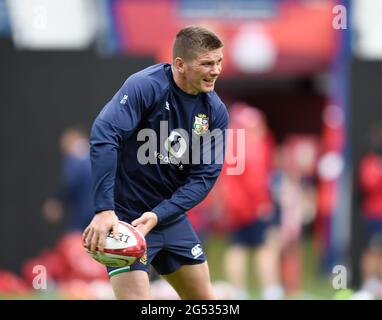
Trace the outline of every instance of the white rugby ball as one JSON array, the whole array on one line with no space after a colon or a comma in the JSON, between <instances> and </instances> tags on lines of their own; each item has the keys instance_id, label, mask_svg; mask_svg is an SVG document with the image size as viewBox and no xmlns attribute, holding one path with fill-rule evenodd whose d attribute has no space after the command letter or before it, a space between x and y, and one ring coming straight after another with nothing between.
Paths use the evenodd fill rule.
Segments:
<instances>
[{"instance_id":1,"label":"white rugby ball","mask_svg":"<svg viewBox=\"0 0 382 320\"><path fill-rule=\"evenodd\" d=\"M89 255L97 261L107 266L114 267L125 267L133 264L136 260L141 258L145 254L147 247L144 236L133 226L123 221L119 221L119 226L118 231L120 240L116 240L113 236L112 232L109 232L106 241L104 252L97 251L93 252L87 251Z\"/></svg>"}]
</instances>

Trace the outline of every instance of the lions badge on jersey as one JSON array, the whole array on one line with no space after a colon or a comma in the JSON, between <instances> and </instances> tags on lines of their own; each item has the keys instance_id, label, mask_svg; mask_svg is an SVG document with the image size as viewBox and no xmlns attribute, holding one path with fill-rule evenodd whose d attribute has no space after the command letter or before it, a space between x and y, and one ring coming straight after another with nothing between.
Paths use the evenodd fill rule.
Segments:
<instances>
[{"instance_id":1,"label":"lions badge on jersey","mask_svg":"<svg viewBox=\"0 0 382 320\"><path fill-rule=\"evenodd\" d=\"M194 127L194 133L198 135L202 135L206 133L208 131L209 127L208 119L210 119L204 114L197 114L199 115L195 116Z\"/></svg>"}]
</instances>

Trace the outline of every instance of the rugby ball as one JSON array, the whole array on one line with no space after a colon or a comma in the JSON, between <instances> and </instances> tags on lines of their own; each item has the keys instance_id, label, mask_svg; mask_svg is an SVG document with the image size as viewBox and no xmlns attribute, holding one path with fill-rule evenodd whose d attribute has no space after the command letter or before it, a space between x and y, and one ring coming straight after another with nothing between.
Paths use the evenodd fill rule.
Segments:
<instances>
[{"instance_id":1,"label":"rugby ball","mask_svg":"<svg viewBox=\"0 0 382 320\"><path fill-rule=\"evenodd\" d=\"M147 247L144 236L133 226L123 221L119 221L119 226L118 230L119 234L119 240L115 240L111 231L107 236L104 252L97 251L93 252L87 251L89 255L97 261L109 267L125 267L133 264L136 260L141 258L145 254Z\"/></svg>"}]
</instances>

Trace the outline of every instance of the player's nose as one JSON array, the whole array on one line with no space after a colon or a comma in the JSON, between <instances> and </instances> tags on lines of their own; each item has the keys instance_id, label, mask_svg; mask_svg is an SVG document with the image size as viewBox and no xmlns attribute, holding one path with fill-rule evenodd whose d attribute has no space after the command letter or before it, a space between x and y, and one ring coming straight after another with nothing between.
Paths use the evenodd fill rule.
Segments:
<instances>
[{"instance_id":1,"label":"player's nose","mask_svg":"<svg viewBox=\"0 0 382 320\"><path fill-rule=\"evenodd\" d=\"M212 67L212 68L210 72L210 75L216 77L221 73L221 66L216 64Z\"/></svg>"}]
</instances>

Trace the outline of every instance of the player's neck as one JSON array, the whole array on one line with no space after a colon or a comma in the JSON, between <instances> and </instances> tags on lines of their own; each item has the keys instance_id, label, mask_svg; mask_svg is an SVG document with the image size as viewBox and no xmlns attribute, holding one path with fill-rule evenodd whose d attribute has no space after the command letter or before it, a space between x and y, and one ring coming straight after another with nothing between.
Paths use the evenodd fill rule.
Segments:
<instances>
[{"instance_id":1,"label":"player's neck","mask_svg":"<svg viewBox=\"0 0 382 320\"><path fill-rule=\"evenodd\" d=\"M190 88L185 78L175 70L176 69L172 67L172 72L174 81L177 86L183 91L188 94L193 95L197 95L199 92L194 89Z\"/></svg>"}]
</instances>

